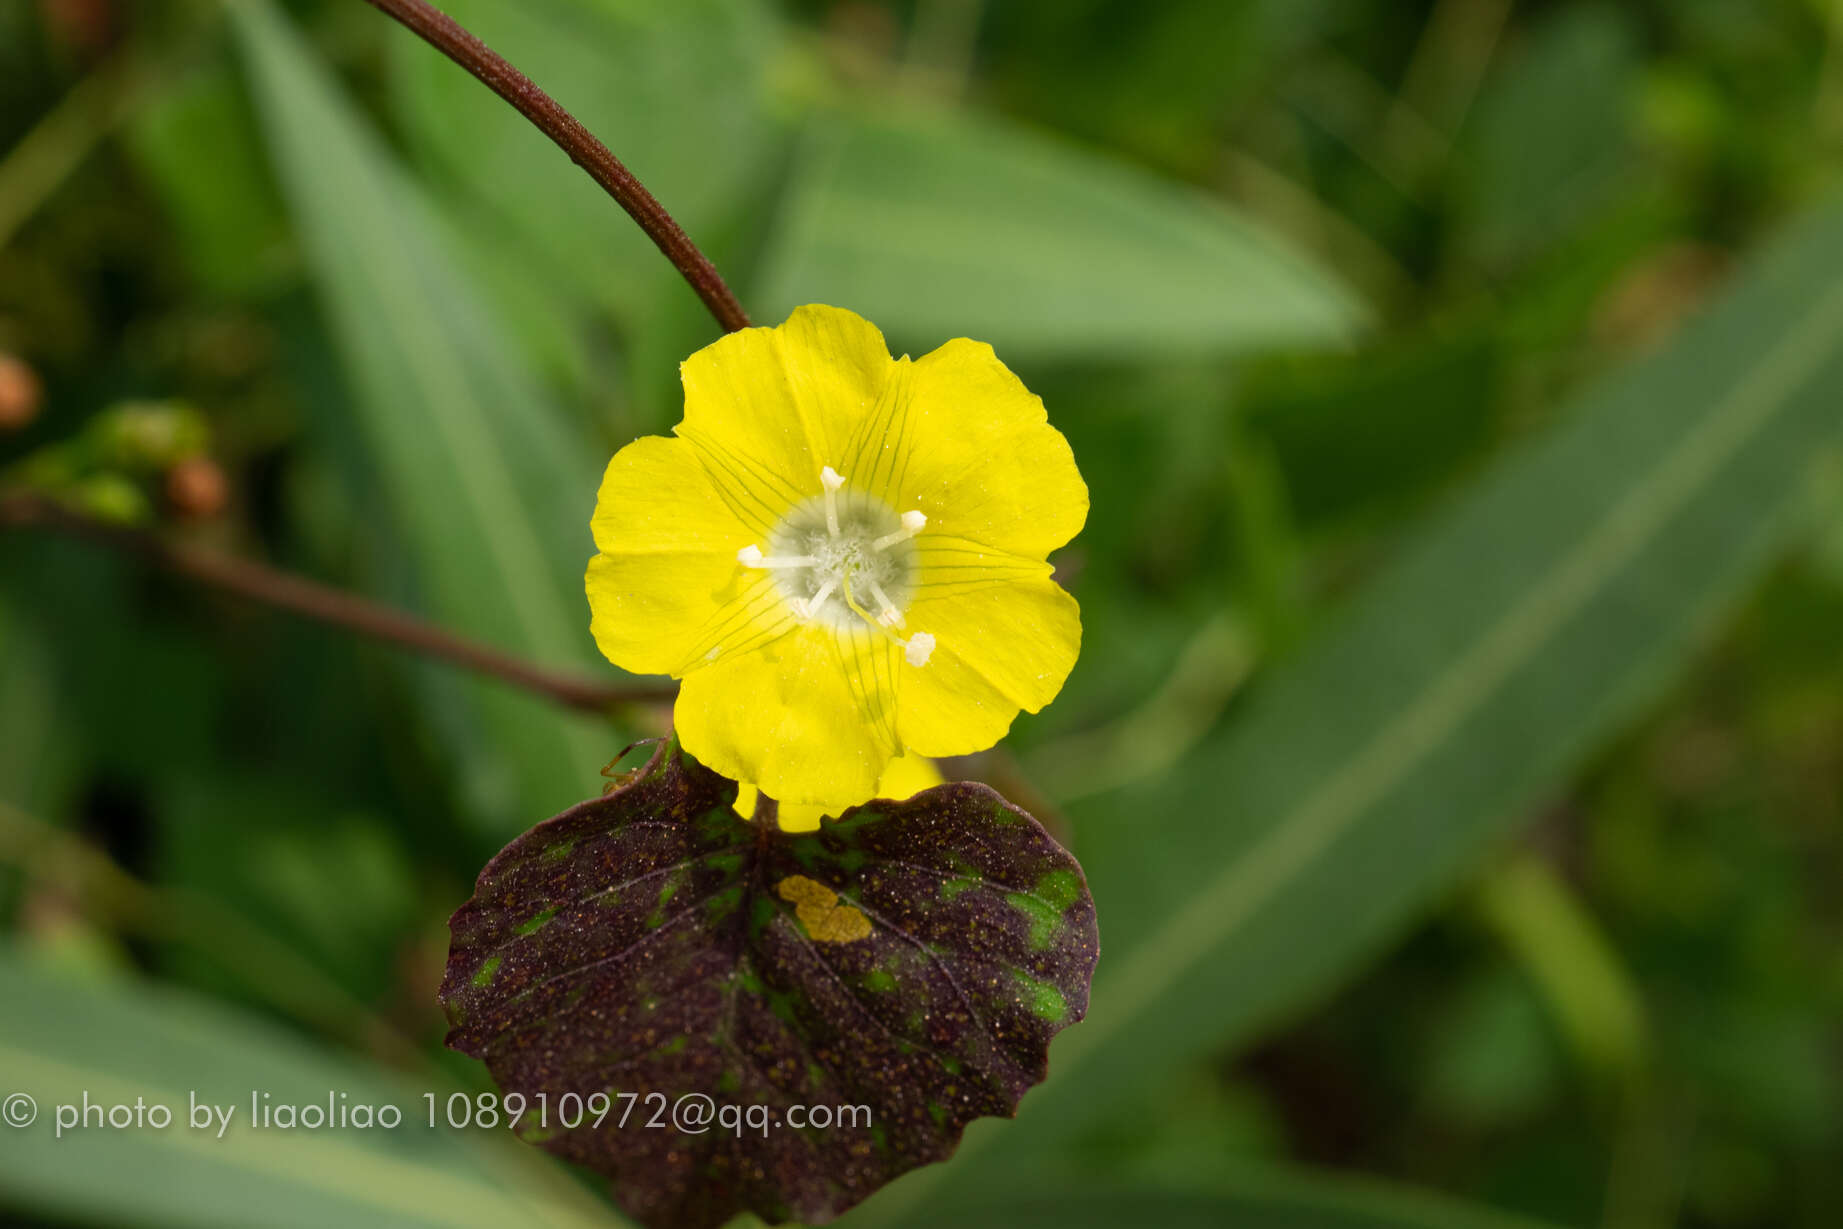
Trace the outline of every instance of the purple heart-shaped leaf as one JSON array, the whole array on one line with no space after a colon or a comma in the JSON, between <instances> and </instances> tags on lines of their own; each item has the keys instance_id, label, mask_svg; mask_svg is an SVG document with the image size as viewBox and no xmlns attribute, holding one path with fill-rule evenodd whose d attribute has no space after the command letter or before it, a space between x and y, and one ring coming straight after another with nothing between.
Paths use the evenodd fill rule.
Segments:
<instances>
[{"instance_id":1,"label":"purple heart-shaped leaf","mask_svg":"<svg viewBox=\"0 0 1843 1229\"><path fill-rule=\"evenodd\" d=\"M516 839L481 872L475 896L457 912L442 998L453 1026L448 1044L484 1061L518 1113L520 1135L611 1178L620 1205L648 1226L701 1229L748 1210L768 1220L827 1221L909 1169L950 1156L971 1118L1013 1114L1020 1096L1044 1077L1051 1037L1083 1016L1099 944L1094 909L1079 865L1030 817L981 784L940 785L905 802L873 801L810 833L791 834L743 820L731 808L737 789L668 742L647 766L604 797L580 804Z\"/></svg>"}]
</instances>

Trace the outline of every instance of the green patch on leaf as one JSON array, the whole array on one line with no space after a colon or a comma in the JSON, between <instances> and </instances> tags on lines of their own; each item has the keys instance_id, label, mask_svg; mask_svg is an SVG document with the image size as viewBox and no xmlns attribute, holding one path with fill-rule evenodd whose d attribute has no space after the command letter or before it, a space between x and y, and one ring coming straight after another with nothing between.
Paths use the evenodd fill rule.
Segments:
<instances>
[{"instance_id":1,"label":"green patch on leaf","mask_svg":"<svg viewBox=\"0 0 1843 1229\"><path fill-rule=\"evenodd\" d=\"M798 835L758 829L729 810L735 787L667 743L648 767L615 791L575 807L513 842L482 872L475 897L452 918L453 946L443 990L452 1047L484 1060L503 1090L556 1104L568 1093L709 1094L720 1106L866 1105L869 1121L819 1130L754 1133L563 1129L535 1143L610 1177L621 1206L647 1226L708 1229L747 1211L770 1221L827 1222L903 1172L950 1155L971 1118L1012 1115L1021 1095L1044 1076L1050 1038L1084 1014L1098 943L1092 904L1075 861L1027 816L981 785L951 784ZM548 852L565 844L574 854L560 863Z\"/></svg>"},{"instance_id":2,"label":"green patch on leaf","mask_svg":"<svg viewBox=\"0 0 1843 1229\"><path fill-rule=\"evenodd\" d=\"M943 881L940 889L942 898L950 901L965 892L981 886L980 882L975 878L957 876Z\"/></svg>"},{"instance_id":3,"label":"green patch on leaf","mask_svg":"<svg viewBox=\"0 0 1843 1229\"><path fill-rule=\"evenodd\" d=\"M1074 872L1059 869L1047 873L1038 880L1033 893L1059 911L1067 909L1083 896L1085 889L1080 877Z\"/></svg>"},{"instance_id":4,"label":"green patch on leaf","mask_svg":"<svg viewBox=\"0 0 1843 1229\"><path fill-rule=\"evenodd\" d=\"M1051 1023L1061 1023L1068 1014L1068 1002L1066 996L1055 985L1033 978L1027 974L1020 972L1014 974L1023 1000L1030 1011L1041 1019Z\"/></svg>"},{"instance_id":5,"label":"green patch on leaf","mask_svg":"<svg viewBox=\"0 0 1843 1229\"><path fill-rule=\"evenodd\" d=\"M704 859L712 868L727 873L733 874L741 868L744 860L744 853L737 851L726 851L709 855Z\"/></svg>"},{"instance_id":6,"label":"green patch on leaf","mask_svg":"<svg viewBox=\"0 0 1843 1229\"><path fill-rule=\"evenodd\" d=\"M1029 941L1033 950L1041 950L1049 946L1061 924L1061 912L1046 902L1032 895L1023 893L1007 893L1005 897L1007 902L1026 917L1029 927Z\"/></svg>"}]
</instances>

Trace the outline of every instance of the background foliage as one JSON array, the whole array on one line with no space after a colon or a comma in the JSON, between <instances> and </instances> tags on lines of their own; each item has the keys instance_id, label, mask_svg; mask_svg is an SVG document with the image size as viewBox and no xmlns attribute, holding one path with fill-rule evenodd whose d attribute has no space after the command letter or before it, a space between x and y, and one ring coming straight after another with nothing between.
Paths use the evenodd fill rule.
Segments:
<instances>
[{"instance_id":1,"label":"background foliage","mask_svg":"<svg viewBox=\"0 0 1843 1229\"><path fill-rule=\"evenodd\" d=\"M1089 868L1105 942L1090 1021L1064 1035L1016 1124L979 1123L956 1161L904 1178L850 1223L1397 1225L1826 1226L1843 1204L1843 914L1843 202L1843 10L1828 0L1255 1L450 0L446 7L575 109L676 213L763 322L812 299L861 309L913 354L961 333L989 340L1051 407L1093 487L1094 516L1060 563L1085 612L1087 652L1058 704L1018 726L1008 754L956 765L1046 817ZM0 470L81 438L123 401L177 400L201 413L231 498L215 515L183 517L159 472L109 453L99 467L173 534L347 585L551 665L599 671L578 582L597 467L622 442L677 420L676 363L715 331L675 274L579 171L473 81L354 0L0 1L0 343L44 380L42 412L0 436ZM0 1092L159 1098L250 1089L479 1090L483 1073L439 1048L444 923L488 855L532 822L600 788L599 766L658 715L635 709L616 727L184 584L81 544L6 531L0 553ZM493 1132L441 1132L185 1147L149 1132L9 1138L0 1150L0 1206L51 1225L608 1223L598 1195Z\"/></svg>"}]
</instances>

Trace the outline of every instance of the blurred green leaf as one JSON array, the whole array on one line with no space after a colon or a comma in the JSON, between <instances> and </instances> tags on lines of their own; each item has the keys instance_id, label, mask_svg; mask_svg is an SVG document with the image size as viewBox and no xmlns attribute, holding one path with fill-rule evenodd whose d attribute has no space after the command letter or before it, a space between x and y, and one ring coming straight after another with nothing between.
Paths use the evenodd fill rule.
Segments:
<instances>
[{"instance_id":1,"label":"blurred green leaf","mask_svg":"<svg viewBox=\"0 0 1843 1229\"><path fill-rule=\"evenodd\" d=\"M512 62L571 111L626 164L695 239L706 245L732 214L755 199L747 189L773 146L763 79L777 47L773 22L757 0L679 0L667 6L627 0L451 0L442 7ZM402 31L393 31L396 98L417 150L501 219L501 229L558 281L625 321L647 312L647 288L688 295L655 247L607 195L529 122L445 57Z\"/></svg>"},{"instance_id":2,"label":"blurred green leaf","mask_svg":"<svg viewBox=\"0 0 1843 1229\"><path fill-rule=\"evenodd\" d=\"M216 774L186 774L161 793L161 806L172 819L164 827L158 867L161 881L199 898L220 902L264 931L275 934L360 999L374 1002L390 994L402 972L404 937L415 933L415 868L408 853L380 818L340 808L340 802L296 781L278 780L276 772L246 773L227 768ZM216 963L214 951L184 967L202 972ZM251 815L262 815L261 825L250 825Z\"/></svg>"},{"instance_id":3,"label":"blurred green leaf","mask_svg":"<svg viewBox=\"0 0 1843 1229\"><path fill-rule=\"evenodd\" d=\"M15 608L6 592L0 589L0 657L7 665L0 673L0 741L0 802L9 802L29 810L52 810L68 789L77 754L63 723L55 659L30 608Z\"/></svg>"},{"instance_id":4,"label":"blurred green leaf","mask_svg":"<svg viewBox=\"0 0 1843 1229\"><path fill-rule=\"evenodd\" d=\"M497 315L507 327L503 336L519 344L525 363L573 409L607 394L605 388L598 388L591 353L592 334L582 303L556 293L543 268L515 244L502 242L485 221L484 211L469 207L468 202L452 196L436 201L449 230L448 248L464 261L467 275L483 297L497 305Z\"/></svg>"},{"instance_id":5,"label":"blurred green leaf","mask_svg":"<svg viewBox=\"0 0 1843 1229\"><path fill-rule=\"evenodd\" d=\"M1473 327L1359 356L1311 356L1300 361L1259 365L1251 374L1241 400L1251 431L1271 442L1276 461L1286 474L1290 510L1307 526L1357 521L1363 513L1429 493L1481 451L1495 429L1503 363L1494 339L1485 329Z\"/></svg>"},{"instance_id":6,"label":"blurred green leaf","mask_svg":"<svg viewBox=\"0 0 1843 1229\"><path fill-rule=\"evenodd\" d=\"M1089 871L1108 939L1090 1015L1052 1053L1053 1077L1007 1132L972 1130L956 1172L966 1182L994 1176L1021 1155L1093 1120L1155 1071L1213 1047L1234 1046L1301 1004L1393 935L1513 823L1532 801L1654 695L1794 531L1804 526L1816 460L1843 443L1835 396L1843 382L1843 209L1833 205L1772 249L1717 310L1688 326L1669 348L1584 397L1563 426L1518 450L1411 542L1330 636L1267 683L1238 720L1165 782L1072 807L1078 852ZM911 1177L892 1189L919 1194L928 1179Z\"/></svg>"},{"instance_id":7,"label":"blurred green leaf","mask_svg":"<svg viewBox=\"0 0 1843 1229\"><path fill-rule=\"evenodd\" d=\"M1471 258L1498 268L1528 255L1561 236L1579 217L1604 201L1629 166L1639 84L1638 42L1631 17L1619 8L1598 2L1566 7L1545 20L1479 102L1455 164L1462 247Z\"/></svg>"},{"instance_id":8,"label":"blurred green leaf","mask_svg":"<svg viewBox=\"0 0 1843 1229\"><path fill-rule=\"evenodd\" d=\"M1023 110L1055 127L1135 154L1139 159L1203 176L1210 173L1220 155L1220 117L1246 101L1264 77L1287 65L1300 46L1322 37L1351 6L1332 0L1236 0L1232 2L1146 5L1118 0L1011 0L984 8L979 40L980 84L999 93L1008 111Z\"/></svg>"},{"instance_id":9,"label":"blurred green leaf","mask_svg":"<svg viewBox=\"0 0 1843 1229\"><path fill-rule=\"evenodd\" d=\"M508 350L501 328L472 290L419 194L295 35L268 4L256 0L233 8L264 127L355 393L354 411L436 617L449 626L546 663L580 665L594 661L581 576L592 547L587 524L596 488L597 451L563 429L561 413ZM617 734L499 685L471 682L454 688L480 716L485 735L462 758L481 831L500 837L592 791L596 770L619 745ZM440 715L450 728L466 719L443 704Z\"/></svg>"},{"instance_id":10,"label":"blurred green leaf","mask_svg":"<svg viewBox=\"0 0 1843 1229\"><path fill-rule=\"evenodd\" d=\"M1443 1119L1465 1125L1482 1135L1530 1115L1556 1094L1566 1075L1563 1053L1544 1005L1524 973L1506 965L1472 977L1448 1002L1441 1004L1432 1026L1421 1031L1420 1056L1413 1075L1425 1104L1436 1109Z\"/></svg>"},{"instance_id":11,"label":"blurred green leaf","mask_svg":"<svg viewBox=\"0 0 1843 1229\"><path fill-rule=\"evenodd\" d=\"M0 1089L36 1099L37 1120L27 1128L8 1127L0 1157L0 1181L9 1207L109 1225L247 1229L381 1229L609 1225L612 1215L500 1133L429 1129L425 1092L306 1046L263 1024L191 996L130 984L80 984L52 974L11 951L0 950ZM402 1124L394 1128L252 1128L252 1094L269 1105L397 1106ZM163 1106L171 1113L171 1125L68 1129L56 1136L58 1104L81 1106L86 1093L91 1105ZM225 1134L191 1127L192 1100L235 1110Z\"/></svg>"},{"instance_id":12,"label":"blurred green leaf","mask_svg":"<svg viewBox=\"0 0 1843 1229\"><path fill-rule=\"evenodd\" d=\"M1363 312L1338 282L1220 203L1196 192L997 119L915 113L869 118L834 116L816 122L805 141L779 228L766 257L757 306L774 319L798 304L821 300L861 311L901 342L929 348L948 337L969 336L993 343L1001 354L1064 357L1334 344L1348 338Z\"/></svg>"},{"instance_id":13,"label":"blurred green leaf","mask_svg":"<svg viewBox=\"0 0 1843 1229\"><path fill-rule=\"evenodd\" d=\"M1597 1075L1633 1081L1641 1075L1650 1048L1641 996L1598 923L1554 869L1534 854L1523 854L1486 875L1476 891L1479 916L1517 958L1524 972L1539 989L1560 1033L1571 1043L1579 1059Z\"/></svg>"},{"instance_id":14,"label":"blurred green leaf","mask_svg":"<svg viewBox=\"0 0 1843 1229\"><path fill-rule=\"evenodd\" d=\"M178 81L135 112L123 133L130 152L158 190L182 243L191 271L208 289L225 294L245 294L270 289L285 269L290 252L287 218L266 165L249 100L227 68L216 67Z\"/></svg>"},{"instance_id":15,"label":"blurred green leaf","mask_svg":"<svg viewBox=\"0 0 1843 1229\"><path fill-rule=\"evenodd\" d=\"M1246 1171L1219 1179L1220 1190L1197 1191L1125 1188L1074 1189L1035 1198L1000 1198L974 1206L953 1207L947 1221L960 1229L1112 1229L1126 1225L1155 1225L1163 1229L1506 1229L1541 1229L1540 1223L1410 1189L1319 1175L1291 1174L1284 1171Z\"/></svg>"},{"instance_id":16,"label":"blurred green leaf","mask_svg":"<svg viewBox=\"0 0 1843 1229\"><path fill-rule=\"evenodd\" d=\"M1826 575L1838 583L1843 585L1843 489L1831 493L1827 501L1828 518L1820 525L1818 546L1815 555L1816 566Z\"/></svg>"}]
</instances>

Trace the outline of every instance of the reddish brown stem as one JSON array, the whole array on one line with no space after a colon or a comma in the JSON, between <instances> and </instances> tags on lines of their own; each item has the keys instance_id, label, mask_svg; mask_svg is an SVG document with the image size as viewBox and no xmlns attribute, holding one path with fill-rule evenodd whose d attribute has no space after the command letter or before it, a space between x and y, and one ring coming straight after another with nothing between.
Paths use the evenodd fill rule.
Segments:
<instances>
[{"instance_id":1,"label":"reddish brown stem","mask_svg":"<svg viewBox=\"0 0 1843 1229\"><path fill-rule=\"evenodd\" d=\"M668 700L676 693L671 686L613 686L555 672L438 628L399 610L251 561L168 541L149 532L112 525L78 513L37 495L19 494L0 499L0 526L39 526L81 537L142 558L206 585L488 675L575 708L604 713L616 704Z\"/></svg>"},{"instance_id":2,"label":"reddish brown stem","mask_svg":"<svg viewBox=\"0 0 1843 1229\"><path fill-rule=\"evenodd\" d=\"M717 271L662 206L612 152L566 110L526 76L447 15L423 0L367 0L471 73L532 122L610 194L675 265L726 332L750 327L749 317Z\"/></svg>"}]
</instances>

